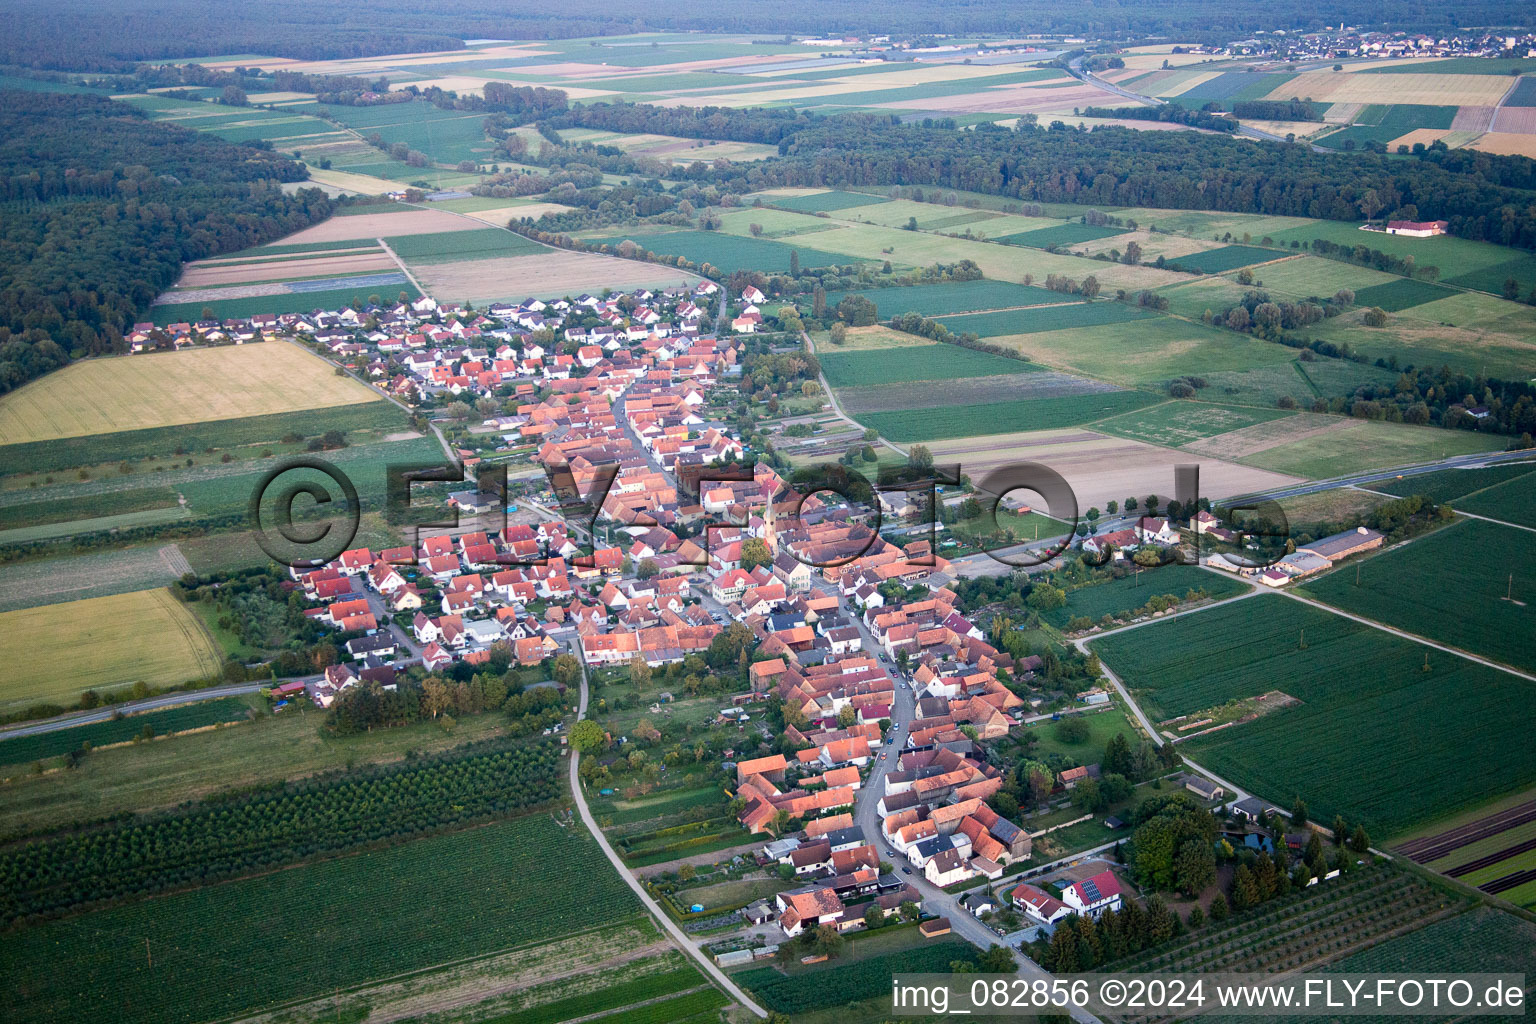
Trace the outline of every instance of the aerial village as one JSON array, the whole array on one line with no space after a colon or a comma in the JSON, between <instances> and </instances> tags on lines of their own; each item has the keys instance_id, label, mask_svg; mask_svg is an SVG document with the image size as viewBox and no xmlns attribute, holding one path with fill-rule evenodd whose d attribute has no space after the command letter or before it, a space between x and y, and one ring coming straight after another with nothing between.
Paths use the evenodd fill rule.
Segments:
<instances>
[{"instance_id":1,"label":"aerial village","mask_svg":"<svg viewBox=\"0 0 1536 1024\"><path fill-rule=\"evenodd\" d=\"M740 340L763 323L757 289L744 288L726 334L711 329L729 298L709 281L697 287L491 306L482 313L421 301L390 307L144 328L128 339L136 349L303 339L405 403L514 392L517 412L484 421L505 442L532 446L532 461L549 474L567 473L578 495L601 509L603 536L558 513L552 488L532 521L427 534L396 548L346 550L334 562L291 569L315 623L349 635L346 659L313 680L285 682L272 691L280 706L304 699L326 709L354 686L392 687L402 669L485 665L499 649L515 665L531 669L571 654L591 673L660 669L702 656L726 629L746 630L752 650L745 692L731 696L720 720L761 730L770 703L783 718L782 735L759 734L780 752L726 761L740 834L763 843L754 860L793 878L795 886L739 910L759 944L720 955L722 964L756 956L825 925L852 932L870 926L871 914L923 916L924 936L979 928L1001 908L993 896L948 895L1015 875L1031 857L1035 836L989 803L1006 779L985 746L1050 715L1017 694L1042 668L1040 655L1013 658L960 610L950 565L927 540L883 537L852 509L801 496L704 408L712 389L730 388L740 372ZM1127 882L1101 859L1046 890L1030 880L1007 884L1006 910L1043 936L1061 919L1119 909ZM1184 527L1155 516L1130 517L1127 527L1078 539L1081 554L1108 562L1202 538L1232 547L1241 539L1203 508ZM1209 563L1275 586L1382 541L1364 529L1300 549L1276 566L1257 571L1214 553ZM468 489L447 497L462 516L494 512L503 495ZM1097 764L1064 769L1049 781L1057 795L1101 774ZM1225 792L1207 780L1186 776L1188 792L1218 808ZM1109 704L1107 687L1078 697L1086 710Z\"/></svg>"}]
</instances>

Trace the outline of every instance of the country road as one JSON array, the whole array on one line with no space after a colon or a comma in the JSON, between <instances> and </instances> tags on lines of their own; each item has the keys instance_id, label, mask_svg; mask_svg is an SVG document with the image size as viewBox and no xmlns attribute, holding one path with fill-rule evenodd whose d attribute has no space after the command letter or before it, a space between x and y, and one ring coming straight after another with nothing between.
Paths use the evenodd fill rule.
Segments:
<instances>
[{"instance_id":1,"label":"country road","mask_svg":"<svg viewBox=\"0 0 1536 1024\"><path fill-rule=\"evenodd\" d=\"M573 746L570 750L569 779L572 796L584 824L596 840L610 863L647 909L683 952L694 959L710 978L732 997L759 1018L765 1018L768 1013L727 977L671 919L624 864L607 840L592 814L584 795L578 773L580 754ZM589 693L586 663L577 653L581 669L580 695L576 721L581 721L586 715Z\"/></svg>"}]
</instances>

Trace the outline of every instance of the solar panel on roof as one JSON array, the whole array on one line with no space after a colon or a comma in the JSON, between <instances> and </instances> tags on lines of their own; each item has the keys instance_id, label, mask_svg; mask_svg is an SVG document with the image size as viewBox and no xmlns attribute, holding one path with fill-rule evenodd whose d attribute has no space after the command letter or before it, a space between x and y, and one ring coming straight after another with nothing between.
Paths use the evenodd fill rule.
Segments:
<instances>
[{"instance_id":1,"label":"solar panel on roof","mask_svg":"<svg viewBox=\"0 0 1536 1024\"><path fill-rule=\"evenodd\" d=\"M1095 883L1090 879L1082 882L1081 886L1088 903L1096 902L1102 898L1100 893Z\"/></svg>"}]
</instances>

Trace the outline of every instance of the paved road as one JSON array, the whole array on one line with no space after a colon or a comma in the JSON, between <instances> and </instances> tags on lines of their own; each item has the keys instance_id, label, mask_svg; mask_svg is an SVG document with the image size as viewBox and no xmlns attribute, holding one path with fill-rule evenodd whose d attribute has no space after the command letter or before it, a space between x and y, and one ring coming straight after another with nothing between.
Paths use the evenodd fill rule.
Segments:
<instances>
[{"instance_id":1,"label":"paved road","mask_svg":"<svg viewBox=\"0 0 1536 1024\"><path fill-rule=\"evenodd\" d=\"M895 696L891 710L891 727L885 738L884 757L877 757L856 800L854 815L856 825L884 859L897 865L898 877L922 893L925 910L949 918L953 933L983 949L1003 944L998 934L958 904L958 897L932 885L915 869L907 875L908 861L885 842L877 806L883 790L884 777L895 765L916 711L916 695L901 676L882 661L882 667L895 686ZM1011 949L1020 962L1018 976L1028 980L1050 980L1052 975L1026 956ZM853 616L867 652L879 658L881 650L860 617ZM1098 1018L1084 1010L1078 1010L1071 1015L1082 1024L1098 1024ZM831 585L817 579L812 586L823 593L835 593Z\"/></svg>"},{"instance_id":2,"label":"paved road","mask_svg":"<svg viewBox=\"0 0 1536 1024\"><path fill-rule=\"evenodd\" d=\"M0 729L0 740L40 734L111 719L117 713L126 714L256 692L263 688L277 685L291 679L233 684L192 691L180 691L136 701L128 701L93 710L74 713ZM315 681L320 676L306 676L303 681Z\"/></svg>"},{"instance_id":3,"label":"paved road","mask_svg":"<svg viewBox=\"0 0 1536 1024\"><path fill-rule=\"evenodd\" d=\"M1239 496L1243 499L1262 498L1280 499L1305 495L1346 486L1355 486L1416 476L1447 469L1479 467L1514 462L1536 460L1536 449L1511 452L1489 452L1447 457L1430 462L1371 471L1295 485Z\"/></svg>"},{"instance_id":4,"label":"paved road","mask_svg":"<svg viewBox=\"0 0 1536 1024\"><path fill-rule=\"evenodd\" d=\"M759 1018L767 1017L767 1012L729 979L670 918L631 873L610 845L591 813L585 798L578 774L580 754L572 747L570 755L569 779L572 795L584 824L596 840L614 868L678 946L688 955L725 991ZM589 693L586 664L581 660L580 700L576 720L580 721L586 714Z\"/></svg>"}]
</instances>

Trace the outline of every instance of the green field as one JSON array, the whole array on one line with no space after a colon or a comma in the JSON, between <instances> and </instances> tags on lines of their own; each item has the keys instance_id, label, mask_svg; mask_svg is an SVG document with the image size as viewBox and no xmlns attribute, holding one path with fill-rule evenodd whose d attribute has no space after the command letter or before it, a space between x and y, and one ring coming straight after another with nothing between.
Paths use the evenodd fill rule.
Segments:
<instances>
[{"instance_id":1,"label":"green field","mask_svg":"<svg viewBox=\"0 0 1536 1024\"><path fill-rule=\"evenodd\" d=\"M1069 223L1051 227L1034 229L998 237L994 241L1006 244L1040 248L1059 246L1069 246L1126 233L1127 227L1094 226L1078 223Z\"/></svg>"},{"instance_id":2,"label":"green field","mask_svg":"<svg viewBox=\"0 0 1536 1024\"><path fill-rule=\"evenodd\" d=\"M486 228L384 238L386 242L403 261L427 264L534 254L548 252L546 247L511 231L494 228Z\"/></svg>"},{"instance_id":3,"label":"green field","mask_svg":"<svg viewBox=\"0 0 1536 1024\"><path fill-rule=\"evenodd\" d=\"M1378 307L1389 312L1397 312L1458 294L1454 290L1424 281L1403 279L1359 289L1355 293L1355 305L1363 307Z\"/></svg>"},{"instance_id":4,"label":"green field","mask_svg":"<svg viewBox=\"0 0 1536 1024\"><path fill-rule=\"evenodd\" d=\"M1064 296L1046 289L994 280L969 281L835 292L827 293L826 300L829 309L833 308L844 298L850 295L862 296L875 303L880 317L887 320L908 312L914 312L929 318L968 312L1061 303Z\"/></svg>"},{"instance_id":5,"label":"green field","mask_svg":"<svg viewBox=\"0 0 1536 1024\"><path fill-rule=\"evenodd\" d=\"M884 197L860 193L834 191L791 197L768 197L768 201L774 206L793 211L805 213L830 212L881 203L887 201Z\"/></svg>"},{"instance_id":6,"label":"green field","mask_svg":"<svg viewBox=\"0 0 1536 1024\"><path fill-rule=\"evenodd\" d=\"M219 724L245 721L251 708L242 698L232 697L199 702L43 733L0 740L0 766L27 763L65 754L88 743L93 749L131 741L141 736L147 726L158 737Z\"/></svg>"},{"instance_id":7,"label":"green field","mask_svg":"<svg viewBox=\"0 0 1536 1024\"><path fill-rule=\"evenodd\" d=\"M1205 571L1199 567L1175 563L1157 568L1141 570L1118 580L1111 580L1069 590L1065 607L1042 614L1044 621L1063 629L1073 618L1084 616L1096 622L1105 615L1119 618L1143 606L1152 596L1171 595L1182 600L1190 590L1202 590L1212 599L1224 599L1249 590L1244 583L1230 576Z\"/></svg>"},{"instance_id":8,"label":"green field","mask_svg":"<svg viewBox=\"0 0 1536 1024\"><path fill-rule=\"evenodd\" d=\"M1243 245L1230 245L1178 257L1170 261L1185 270L1193 270L1205 274L1217 274L1255 264L1284 258L1289 254L1269 249Z\"/></svg>"},{"instance_id":9,"label":"green field","mask_svg":"<svg viewBox=\"0 0 1536 1024\"><path fill-rule=\"evenodd\" d=\"M1301 794L1317 820L1328 821L1336 812L1363 823L1376 841L1536 782L1536 749L1525 740L1536 723L1533 683L1405 639L1281 595L1265 594L1095 640L1091 646L1126 681L1155 722L1279 689L1302 703L1180 745L1191 760L1284 807ZM1477 738L1476 770L1468 770L1468 736Z\"/></svg>"},{"instance_id":10,"label":"green field","mask_svg":"<svg viewBox=\"0 0 1536 1024\"><path fill-rule=\"evenodd\" d=\"M1009 348L1038 363L1122 385L1151 386L1166 394L1166 383L1178 376L1199 375L1213 382L1224 374L1240 373L1261 366L1260 374L1283 374L1295 381L1294 350L1249 336L1167 316L1150 316L1119 323L994 337L987 340ZM1214 386L1199 393L1202 399L1214 401L1244 400L1244 396L1226 394ZM1049 313L1078 307L1051 307L1033 312ZM1288 393L1305 393L1300 382ZM1018 314L982 314L986 316L1010 316Z\"/></svg>"},{"instance_id":11,"label":"green field","mask_svg":"<svg viewBox=\"0 0 1536 1024\"><path fill-rule=\"evenodd\" d=\"M292 312L309 313L315 310L334 310L357 303L366 303L370 296L377 295L383 304L393 303L402 293L410 299L420 298L421 293L405 280L396 283L364 285L323 290L283 292L275 294L192 302L157 304L150 307L147 318L158 325L201 320L205 309L212 309L216 319L246 318L263 313L278 314Z\"/></svg>"},{"instance_id":12,"label":"green field","mask_svg":"<svg viewBox=\"0 0 1536 1024\"><path fill-rule=\"evenodd\" d=\"M43 924L0 936L0 956L7 962L9 1015L18 1020L67 1020L76 1022L195 1021L246 1015L296 999L316 997L382 978L624 921L639 912L639 905L583 829L561 828L545 815L534 816L188 892ZM298 946L326 949L328 956L290 960ZM154 966L145 960L146 939Z\"/></svg>"},{"instance_id":13,"label":"green field","mask_svg":"<svg viewBox=\"0 0 1536 1024\"><path fill-rule=\"evenodd\" d=\"M1369 124L1357 124L1322 138L1319 144L1332 149L1343 149L1347 140L1359 147L1368 142L1375 142L1386 145L1416 129L1450 129L1459 107L1412 104L1395 104L1380 112L1380 117L1371 116ZM1425 64L1426 70L1433 65Z\"/></svg>"},{"instance_id":14,"label":"green field","mask_svg":"<svg viewBox=\"0 0 1536 1024\"><path fill-rule=\"evenodd\" d=\"M1239 460L1249 465L1313 479L1326 479L1363 470L1426 462L1452 456L1497 450L1503 447L1502 438L1459 430L1362 420L1349 422L1341 428L1269 449Z\"/></svg>"},{"instance_id":15,"label":"green field","mask_svg":"<svg viewBox=\"0 0 1536 1024\"><path fill-rule=\"evenodd\" d=\"M1016 335L1121 323L1150 318L1152 314L1138 307L1119 302L1105 301L1092 302L1072 301L1066 296L1061 296L1063 304L1022 310L990 312L940 318L940 322L956 333L971 332L983 338L1007 335Z\"/></svg>"},{"instance_id":16,"label":"green field","mask_svg":"<svg viewBox=\"0 0 1536 1024\"><path fill-rule=\"evenodd\" d=\"M344 433L398 431L408 427L401 409L384 401L216 420L194 424L115 431L109 434L75 437L0 446L0 474L40 473L107 462L170 456L178 450L194 454L208 448L224 449L275 441L290 433L312 438L334 429Z\"/></svg>"},{"instance_id":17,"label":"green field","mask_svg":"<svg viewBox=\"0 0 1536 1024\"><path fill-rule=\"evenodd\" d=\"M643 248L658 255L686 258L696 265L710 264L723 273L733 273L739 270L758 270L771 273L788 271L792 253L798 253L800 266L804 269L861 262L858 258L850 257L770 240L700 231L676 231L661 233L636 233L592 239L616 246L624 240L634 241Z\"/></svg>"},{"instance_id":18,"label":"green field","mask_svg":"<svg viewBox=\"0 0 1536 1024\"><path fill-rule=\"evenodd\" d=\"M1421 928L1397 935L1318 968L1325 973L1371 974L1388 973L1425 976L1463 972L1498 972L1530 975L1536 972L1536 925L1515 915L1487 907L1477 907L1467 912L1434 921ZM1268 1017L1277 1024L1304 1024L1317 1018L1301 1015ZM1371 1024L1404 1019L1361 1015L1353 1019ZM1209 1015L1212 1021L1237 1022L1250 1018ZM1519 1020L1521 1015L1484 1018L1491 1021Z\"/></svg>"},{"instance_id":19,"label":"green field","mask_svg":"<svg viewBox=\"0 0 1536 1024\"><path fill-rule=\"evenodd\" d=\"M889 993L892 975L898 973L949 973L951 961L974 959L975 947L957 938L946 937L920 945L843 964L833 961L787 975L771 967L755 968L735 973L731 979L755 994L771 1011L796 1015Z\"/></svg>"},{"instance_id":20,"label":"green field","mask_svg":"<svg viewBox=\"0 0 1536 1024\"><path fill-rule=\"evenodd\" d=\"M888 439L900 443L1048 429L1077 425L1156 403L1158 397L1135 391L1118 391L1009 402L997 402L961 407L933 408L862 414L861 421Z\"/></svg>"},{"instance_id":21,"label":"green field","mask_svg":"<svg viewBox=\"0 0 1536 1024\"><path fill-rule=\"evenodd\" d=\"M1179 447L1201 439L1288 416L1294 414L1281 410L1210 404L1187 400L1174 400L1131 413L1103 420L1093 424L1097 430L1168 447Z\"/></svg>"},{"instance_id":22,"label":"green field","mask_svg":"<svg viewBox=\"0 0 1536 1024\"><path fill-rule=\"evenodd\" d=\"M1472 469L1454 469L1410 476L1403 479L1370 484L1370 488L1399 496L1422 494L1436 502L1448 502L1465 511L1536 528L1536 460Z\"/></svg>"},{"instance_id":23,"label":"green field","mask_svg":"<svg viewBox=\"0 0 1536 1024\"><path fill-rule=\"evenodd\" d=\"M1021 373L1035 368L1019 360L949 344L935 344L875 350L843 352L833 348L821 350L818 357L827 380L835 388L943 380Z\"/></svg>"},{"instance_id":24,"label":"green field","mask_svg":"<svg viewBox=\"0 0 1536 1024\"><path fill-rule=\"evenodd\" d=\"M1349 612L1497 661L1536 672L1536 537L1525 531L1478 520L1463 520L1433 534L1363 561L1357 570L1345 568L1304 585L1305 592ZM1514 600L1503 599L1512 592Z\"/></svg>"}]
</instances>

